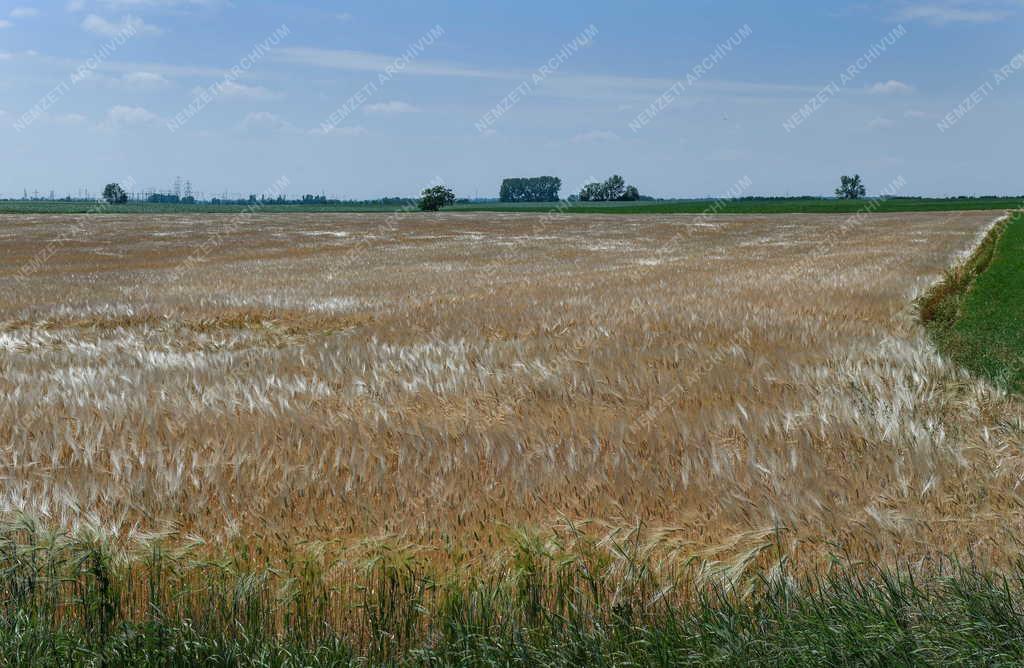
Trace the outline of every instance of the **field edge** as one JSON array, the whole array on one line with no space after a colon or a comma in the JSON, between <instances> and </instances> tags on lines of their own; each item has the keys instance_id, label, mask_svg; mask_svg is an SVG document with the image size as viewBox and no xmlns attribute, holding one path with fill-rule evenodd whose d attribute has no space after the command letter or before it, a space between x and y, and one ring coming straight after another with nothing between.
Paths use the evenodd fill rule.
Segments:
<instances>
[{"instance_id":1,"label":"field edge","mask_svg":"<svg viewBox=\"0 0 1024 668\"><path fill-rule=\"evenodd\" d=\"M1005 244L1014 226L1024 226L1024 211L1008 214L996 222L969 256L949 269L943 279L918 300L919 317L930 337L940 352L975 375L983 377L1007 389L1022 390L1020 379L1015 378L1014 368L1020 371L1020 360L1004 359L1002 364L982 361L989 356L988 348L993 345L1001 347L1004 342L976 331L966 321L972 297L978 297L976 290L979 283L990 269L1012 251ZM1007 296L988 291L980 299L998 300Z\"/></svg>"}]
</instances>

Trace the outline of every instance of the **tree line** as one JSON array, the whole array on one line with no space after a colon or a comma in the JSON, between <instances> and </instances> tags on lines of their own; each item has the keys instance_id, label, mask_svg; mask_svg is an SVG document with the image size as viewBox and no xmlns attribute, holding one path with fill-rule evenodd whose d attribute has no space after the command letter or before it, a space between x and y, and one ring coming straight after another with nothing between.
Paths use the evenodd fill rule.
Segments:
<instances>
[{"instance_id":1,"label":"tree line","mask_svg":"<svg viewBox=\"0 0 1024 668\"><path fill-rule=\"evenodd\" d=\"M626 184L622 176L615 174L603 182L586 184L581 190L577 197L579 201L636 201L642 199L637 187Z\"/></svg>"},{"instance_id":2,"label":"tree line","mask_svg":"<svg viewBox=\"0 0 1024 668\"><path fill-rule=\"evenodd\" d=\"M507 178L503 180L500 190L500 201L513 203L532 202L558 202L562 183L560 178L549 176ZM633 201L654 199L641 195L635 186L627 184L622 176L615 174L604 181L586 184L577 195L570 195L568 201L590 202ZM424 190L419 199L387 198L378 201L383 204L393 203L414 204L424 211L435 211L456 203L455 192L446 186L439 185ZM835 190L835 196L840 199L859 199L866 196L866 189L858 173L851 177L844 175L840 179L840 187ZM343 204L338 200L331 200L322 195L305 195L301 199L289 200L282 196L272 199L261 197L258 204L278 204L318 205ZM103 190L103 199L110 204L123 204L128 202L128 195L118 183L108 183ZM194 204L196 199L190 196L180 198L175 195L151 195L147 201L155 203L175 203ZM251 195L248 200L233 201L213 199L212 204L257 204L257 196Z\"/></svg>"},{"instance_id":3,"label":"tree line","mask_svg":"<svg viewBox=\"0 0 1024 668\"><path fill-rule=\"evenodd\" d=\"M500 189L499 198L501 202L559 202L559 194L562 184L561 178L549 176L541 176L529 178L507 178L503 180Z\"/></svg>"}]
</instances>

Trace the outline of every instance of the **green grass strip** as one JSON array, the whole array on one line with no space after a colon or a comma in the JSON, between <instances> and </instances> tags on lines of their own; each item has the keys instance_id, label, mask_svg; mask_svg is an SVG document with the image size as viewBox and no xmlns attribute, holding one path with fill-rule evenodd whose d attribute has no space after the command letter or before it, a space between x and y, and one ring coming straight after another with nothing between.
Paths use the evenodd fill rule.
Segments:
<instances>
[{"instance_id":1,"label":"green grass strip","mask_svg":"<svg viewBox=\"0 0 1024 668\"><path fill-rule=\"evenodd\" d=\"M483 585L446 588L446 602L425 625L406 596L415 592L387 588L382 594L389 614L367 616L362 648L312 623L290 622L282 634L259 623L275 614L264 606L274 597L263 591L240 610L231 600L208 599L204 619L167 618L155 607L149 621L109 620L101 625L105 595L94 589L80 590L78 599L63 601L64 618L56 618L38 605L49 593L47 581L18 579L28 573L15 572L0 617L0 653L4 665L45 666L567 666L794 666L1020 666L1024 661L1024 626L1020 569L1004 576L946 562L946 571L926 577L906 569L877 571L870 577L839 570L811 582L761 580L751 597L739 598L723 590L698 593L690 605L663 605L629 596L617 603L588 598L589 592L537 583L512 589ZM95 614L71 616L79 608ZM357 616L366 608L358 606L350 612ZM312 593L298 590L299 599Z\"/></svg>"},{"instance_id":2,"label":"green grass strip","mask_svg":"<svg viewBox=\"0 0 1024 668\"><path fill-rule=\"evenodd\" d=\"M962 265L949 272L945 281L925 297L921 305L921 315L940 350L968 370L1014 392L1024 392L1024 214L1018 213L1008 220L996 226L972 256Z\"/></svg>"}]
</instances>

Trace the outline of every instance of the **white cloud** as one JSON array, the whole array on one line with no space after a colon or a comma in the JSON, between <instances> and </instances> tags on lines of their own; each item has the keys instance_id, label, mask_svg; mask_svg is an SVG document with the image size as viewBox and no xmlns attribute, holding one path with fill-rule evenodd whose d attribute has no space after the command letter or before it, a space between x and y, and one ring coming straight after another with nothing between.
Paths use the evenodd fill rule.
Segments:
<instances>
[{"instance_id":1,"label":"white cloud","mask_svg":"<svg viewBox=\"0 0 1024 668\"><path fill-rule=\"evenodd\" d=\"M34 122L42 126L75 127L84 125L88 120L86 116L77 113L59 114L55 114L48 112L43 112L36 117ZM114 124L108 121L99 127L103 129L112 129ZM3 118L4 112L0 111L0 118Z\"/></svg>"},{"instance_id":2,"label":"white cloud","mask_svg":"<svg viewBox=\"0 0 1024 668\"><path fill-rule=\"evenodd\" d=\"M117 105L110 109L107 114L106 123L109 127L141 126L154 124L159 121L159 117L155 114L144 108L140 107L133 107L122 105Z\"/></svg>"},{"instance_id":3,"label":"white cloud","mask_svg":"<svg viewBox=\"0 0 1024 668\"><path fill-rule=\"evenodd\" d=\"M914 5L905 8L896 15L897 20L909 21L914 20L924 20L937 25L942 25L952 23L972 23L977 24L997 22L1010 16L1010 12L988 8L969 8L946 5L925 4L927 5Z\"/></svg>"},{"instance_id":4,"label":"white cloud","mask_svg":"<svg viewBox=\"0 0 1024 668\"><path fill-rule=\"evenodd\" d=\"M75 80L78 82L100 82L109 83L109 80L105 76L98 74L96 70L90 69L83 69L80 71L75 72Z\"/></svg>"},{"instance_id":5,"label":"white cloud","mask_svg":"<svg viewBox=\"0 0 1024 668\"><path fill-rule=\"evenodd\" d=\"M78 12L83 10L85 6L84 0L69 0L65 7L66 11L71 13Z\"/></svg>"},{"instance_id":6,"label":"white cloud","mask_svg":"<svg viewBox=\"0 0 1024 668\"><path fill-rule=\"evenodd\" d=\"M304 47L276 48L271 57L289 63L350 71L371 72L378 73L394 66L397 57L358 51L342 50L330 50ZM471 66L414 60L400 70L404 74L432 76L471 77L502 78L515 79L521 75L513 73L504 73L482 70Z\"/></svg>"},{"instance_id":7,"label":"white cloud","mask_svg":"<svg viewBox=\"0 0 1024 668\"><path fill-rule=\"evenodd\" d=\"M868 127L871 129L889 129L895 126L897 124L892 120L885 117L878 117L868 122Z\"/></svg>"},{"instance_id":8,"label":"white cloud","mask_svg":"<svg viewBox=\"0 0 1024 668\"><path fill-rule=\"evenodd\" d=\"M581 75L559 72L558 77L551 77L547 84L536 88L535 93L577 99L611 96L618 103L628 99L627 95L633 95L638 106L646 106L651 99L677 83L676 79L635 76ZM278 61L297 65L349 71L379 73L394 65L396 56L350 50L333 50L304 47L276 48L268 57ZM423 55L403 67L401 73L408 76L429 76L490 79L517 83L532 76L529 70L508 70L479 68L471 64L431 61ZM800 96L817 93L820 87L777 83L704 80L695 84L695 88L708 92L742 96L755 95L775 96L792 94Z\"/></svg>"},{"instance_id":9,"label":"white cloud","mask_svg":"<svg viewBox=\"0 0 1024 668\"><path fill-rule=\"evenodd\" d=\"M874 84L868 88L868 92L875 94L891 94L908 93L913 91L913 87L903 82L895 80L891 80L884 82L879 82Z\"/></svg>"},{"instance_id":10,"label":"white cloud","mask_svg":"<svg viewBox=\"0 0 1024 668\"><path fill-rule=\"evenodd\" d=\"M81 25L83 30L104 37L115 37L121 34L160 34L161 30L155 26L145 23L142 19L131 16L124 16L119 23L114 23L94 14L90 14L83 21Z\"/></svg>"},{"instance_id":11,"label":"white cloud","mask_svg":"<svg viewBox=\"0 0 1024 668\"><path fill-rule=\"evenodd\" d=\"M14 54L13 54L9 52L0 52L0 60L10 60L14 58Z\"/></svg>"},{"instance_id":12,"label":"white cloud","mask_svg":"<svg viewBox=\"0 0 1024 668\"><path fill-rule=\"evenodd\" d=\"M607 131L596 130L575 135L569 140L573 143L591 143L613 141L620 139L618 135L613 132Z\"/></svg>"},{"instance_id":13,"label":"white cloud","mask_svg":"<svg viewBox=\"0 0 1024 668\"><path fill-rule=\"evenodd\" d=\"M237 128L244 132L285 133L295 132L296 128L292 124L281 118L278 115L265 111L259 112L252 112L246 115Z\"/></svg>"},{"instance_id":14,"label":"white cloud","mask_svg":"<svg viewBox=\"0 0 1024 668\"><path fill-rule=\"evenodd\" d=\"M160 74L146 71L140 71L125 74L117 81L127 87L147 89L163 87L169 84L168 80Z\"/></svg>"},{"instance_id":15,"label":"white cloud","mask_svg":"<svg viewBox=\"0 0 1024 668\"><path fill-rule=\"evenodd\" d=\"M340 21L348 21L353 18L351 13L346 12L336 14L336 19Z\"/></svg>"},{"instance_id":16,"label":"white cloud","mask_svg":"<svg viewBox=\"0 0 1024 668\"><path fill-rule=\"evenodd\" d=\"M365 113L372 114L387 114L410 113L421 111L417 107L406 102L398 101L384 102L366 105L364 108Z\"/></svg>"},{"instance_id":17,"label":"white cloud","mask_svg":"<svg viewBox=\"0 0 1024 668\"><path fill-rule=\"evenodd\" d=\"M917 110L908 110L904 112L904 118L911 119L920 120L929 118L931 115L923 111Z\"/></svg>"},{"instance_id":18,"label":"white cloud","mask_svg":"<svg viewBox=\"0 0 1024 668\"><path fill-rule=\"evenodd\" d=\"M264 87L258 86L249 86L232 81L225 81L217 84L217 88L220 94L227 97L238 97L254 99L263 99L275 97L273 93ZM199 88L193 90L193 95L199 95L203 89Z\"/></svg>"},{"instance_id":19,"label":"white cloud","mask_svg":"<svg viewBox=\"0 0 1024 668\"><path fill-rule=\"evenodd\" d=\"M6 20L0 20L0 29L8 28L12 26L13 25L10 21Z\"/></svg>"},{"instance_id":20,"label":"white cloud","mask_svg":"<svg viewBox=\"0 0 1024 668\"><path fill-rule=\"evenodd\" d=\"M225 74L224 68L167 64L154 62L122 61L109 59L98 64L97 70L102 71L126 74L142 71L160 74L169 78L197 78L213 80L222 80ZM68 58L46 57L47 62L75 71L81 64L80 60ZM32 55L32 52L25 52L25 55Z\"/></svg>"},{"instance_id":21,"label":"white cloud","mask_svg":"<svg viewBox=\"0 0 1024 668\"><path fill-rule=\"evenodd\" d=\"M31 7L17 7L11 10L10 15L11 18L29 18L38 16L40 12L36 9Z\"/></svg>"},{"instance_id":22,"label":"white cloud","mask_svg":"<svg viewBox=\"0 0 1024 668\"><path fill-rule=\"evenodd\" d=\"M366 127L358 126L337 126L325 128L314 128L309 134L320 136L326 136L330 135L351 137L367 135Z\"/></svg>"}]
</instances>

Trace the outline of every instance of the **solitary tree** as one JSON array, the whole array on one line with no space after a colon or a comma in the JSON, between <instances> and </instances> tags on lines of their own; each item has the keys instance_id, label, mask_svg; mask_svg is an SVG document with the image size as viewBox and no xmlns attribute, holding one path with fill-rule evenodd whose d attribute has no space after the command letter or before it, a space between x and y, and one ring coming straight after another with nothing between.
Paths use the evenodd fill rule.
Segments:
<instances>
[{"instance_id":1,"label":"solitary tree","mask_svg":"<svg viewBox=\"0 0 1024 668\"><path fill-rule=\"evenodd\" d=\"M862 184L860 174L855 174L852 178L845 175L841 176L841 186L835 190L836 196L841 199L858 199L866 195L866 187Z\"/></svg>"},{"instance_id":2,"label":"solitary tree","mask_svg":"<svg viewBox=\"0 0 1024 668\"><path fill-rule=\"evenodd\" d=\"M128 198L127 194L119 184L115 183L110 183L105 186L102 196L105 201L109 204L123 204L127 202Z\"/></svg>"},{"instance_id":3,"label":"solitary tree","mask_svg":"<svg viewBox=\"0 0 1024 668\"><path fill-rule=\"evenodd\" d=\"M437 211L441 208L453 204L455 200L455 195L452 190L443 185L439 185L423 190L419 204L419 208L424 211Z\"/></svg>"}]
</instances>

